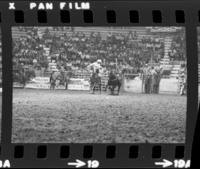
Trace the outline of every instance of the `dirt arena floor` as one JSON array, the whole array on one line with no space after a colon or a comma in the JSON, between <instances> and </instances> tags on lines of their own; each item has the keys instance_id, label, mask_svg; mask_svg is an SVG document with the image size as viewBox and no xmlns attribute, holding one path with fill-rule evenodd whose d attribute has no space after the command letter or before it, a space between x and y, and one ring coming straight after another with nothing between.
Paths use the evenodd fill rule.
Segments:
<instances>
[{"instance_id":1,"label":"dirt arena floor","mask_svg":"<svg viewBox=\"0 0 200 169\"><path fill-rule=\"evenodd\" d=\"M127 93L122 93L118 96L109 95L105 93L93 95L83 91L73 91L57 90L53 91L47 90L21 89L14 89L13 94L13 119L12 142L17 143L143 143L147 142L152 143L183 143L185 140L186 102L187 97L183 96L165 94L154 95Z\"/></svg>"}]
</instances>

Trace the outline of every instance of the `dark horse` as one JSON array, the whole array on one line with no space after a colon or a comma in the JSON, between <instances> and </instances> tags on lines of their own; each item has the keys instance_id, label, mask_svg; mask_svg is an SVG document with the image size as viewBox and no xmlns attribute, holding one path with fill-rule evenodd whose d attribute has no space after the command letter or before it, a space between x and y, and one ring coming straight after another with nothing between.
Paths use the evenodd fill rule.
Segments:
<instances>
[{"instance_id":1,"label":"dark horse","mask_svg":"<svg viewBox=\"0 0 200 169\"><path fill-rule=\"evenodd\" d=\"M106 87L106 91L108 87L109 88L111 92L112 95L114 95L114 91L117 86L118 91L117 89L118 93L116 94L119 95L120 90L122 83L122 78L121 77L117 77L114 73L111 72L109 76L108 82Z\"/></svg>"},{"instance_id":2,"label":"dark horse","mask_svg":"<svg viewBox=\"0 0 200 169\"><path fill-rule=\"evenodd\" d=\"M95 90L97 87L101 94L101 78L98 74L98 70L97 72L93 73L91 77L90 78L90 89L94 95L95 91Z\"/></svg>"}]
</instances>

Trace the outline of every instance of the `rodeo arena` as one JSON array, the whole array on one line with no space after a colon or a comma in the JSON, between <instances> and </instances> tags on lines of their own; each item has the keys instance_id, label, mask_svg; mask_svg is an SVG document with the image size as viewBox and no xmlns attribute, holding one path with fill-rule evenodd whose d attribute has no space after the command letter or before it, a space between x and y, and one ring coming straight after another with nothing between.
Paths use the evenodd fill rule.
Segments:
<instances>
[{"instance_id":1,"label":"rodeo arena","mask_svg":"<svg viewBox=\"0 0 200 169\"><path fill-rule=\"evenodd\" d=\"M181 27L12 27L13 51L13 121L12 142L17 143L149 143L181 143L185 142L185 137L187 90L187 74L185 29Z\"/></svg>"}]
</instances>

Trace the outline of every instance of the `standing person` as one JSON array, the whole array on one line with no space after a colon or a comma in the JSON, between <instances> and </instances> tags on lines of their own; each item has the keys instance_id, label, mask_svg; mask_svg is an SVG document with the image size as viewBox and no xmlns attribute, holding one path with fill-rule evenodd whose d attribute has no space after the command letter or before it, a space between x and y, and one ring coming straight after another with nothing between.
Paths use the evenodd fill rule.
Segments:
<instances>
[{"instance_id":1,"label":"standing person","mask_svg":"<svg viewBox=\"0 0 200 169\"><path fill-rule=\"evenodd\" d=\"M95 73L93 69L91 69L90 74L91 72L90 77L90 93L93 92L93 88L95 81L94 83L95 77Z\"/></svg>"},{"instance_id":2,"label":"standing person","mask_svg":"<svg viewBox=\"0 0 200 169\"><path fill-rule=\"evenodd\" d=\"M187 73L186 66L182 74L183 78L182 76L183 79L180 91L180 95L184 95L186 93L187 83Z\"/></svg>"},{"instance_id":3,"label":"standing person","mask_svg":"<svg viewBox=\"0 0 200 169\"><path fill-rule=\"evenodd\" d=\"M179 71L179 91L180 95L183 95L184 93L186 82L186 75L185 77L186 73L185 74L186 70L185 64L181 64L181 67Z\"/></svg>"},{"instance_id":4,"label":"standing person","mask_svg":"<svg viewBox=\"0 0 200 169\"><path fill-rule=\"evenodd\" d=\"M26 85L26 73L24 67L21 71L21 80L23 87L24 89Z\"/></svg>"},{"instance_id":5,"label":"standing person","mask_svg":"<svg viewBox=\"0 0 200 169\"><path fill-rule=\"evenodd\" d=\"M142 82L141 91L143 94L144 90L144 78L145 80L144 68L143 68L141 72L141 77L140 75Z\"/></svg>"},{"instance_id":6,"label":"standing person","mask_svg":"<svg viewBox=\"0 0 200 169\"><path fill-rule=\"evenodd\" d=\"M54 71L53 71L50 76L50 90L53 89L54 90L55 89L56 81L55 77L54 76Z\"/></svg>"},{"instance_id":7,"label":"standing person","mask_svg":"<svg viewBox=\"0 0 200 169\"><path fill-rule=\"evenodd\" d=\"M157 81L157 72L156 72L154 67L152 67L151 70L151 80L150 87L151 93L156 93L156 87L157 83L156 85Z\"/></svg>"},{"instance_id":8,"label":"standing person","mask_svg":"<svg viewBox=\"0 0 200 169\"><path fill-rule=\"evenodd\" d=\"M146 82L147 86L147 93L150 94L151 92L151 88L152 78L151 71L151 67L148 67L147 74L147 84Z\"/></svg>"},{"instance_id":9,"label":"standing person","mask_svg":"<svg viewBox=\"0 0 200 169\"><path fill-rule=\"evenodd\" d=\"M151 80L150 71L149 67L146 67L144 71L144 89L145 93L150 93L150 88Z\"/></svg>"},{"instance_id":10,"label":"standing person","mask_svg":"<svg viewBox=\"0 0 200 169\"><path fill-rule=\"evenodd\" d=\"M146 63L144 69L143 67L142 76L142 94L143 92L147 93L147 76L148 68Z\"/></svg>"},{"instance_id":11,"label":"standing person","mask_svg":"<svg viewBox=\"0 0 200 169\"><path fill-rule=\"evenodd\" d=\"M162 75L162 69L159 67L158 67L154 70L156 70L156 82L155 93L157 93L158 95L159 91L160 82Z\"/></svg>"},{"instance_id":12,"label":"standing person","mask_svg":"<svg viewBox=\"0 0 200 169\"><path fill-rule=\"evenodd\" d=\"M65 72L64 75L64 82L65 90L68 90L68 86L70 79L69 73Z\"/></svg>"}]
</instances>

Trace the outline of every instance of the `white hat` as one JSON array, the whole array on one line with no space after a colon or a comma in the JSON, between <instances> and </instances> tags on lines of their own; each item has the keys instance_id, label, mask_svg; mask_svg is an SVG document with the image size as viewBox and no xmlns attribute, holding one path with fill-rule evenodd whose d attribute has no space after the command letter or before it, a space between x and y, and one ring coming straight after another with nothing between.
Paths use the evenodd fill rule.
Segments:
<instances>
[{"instance_id":1,"label":"white hat","mask_svg":"<svg viewBox=\"0 0 200 169\"><path fill-rule=\"evenodd\" d=\"M99 59L96 61L101 63L103 62Z\"/></svg>"}]
</instances>

